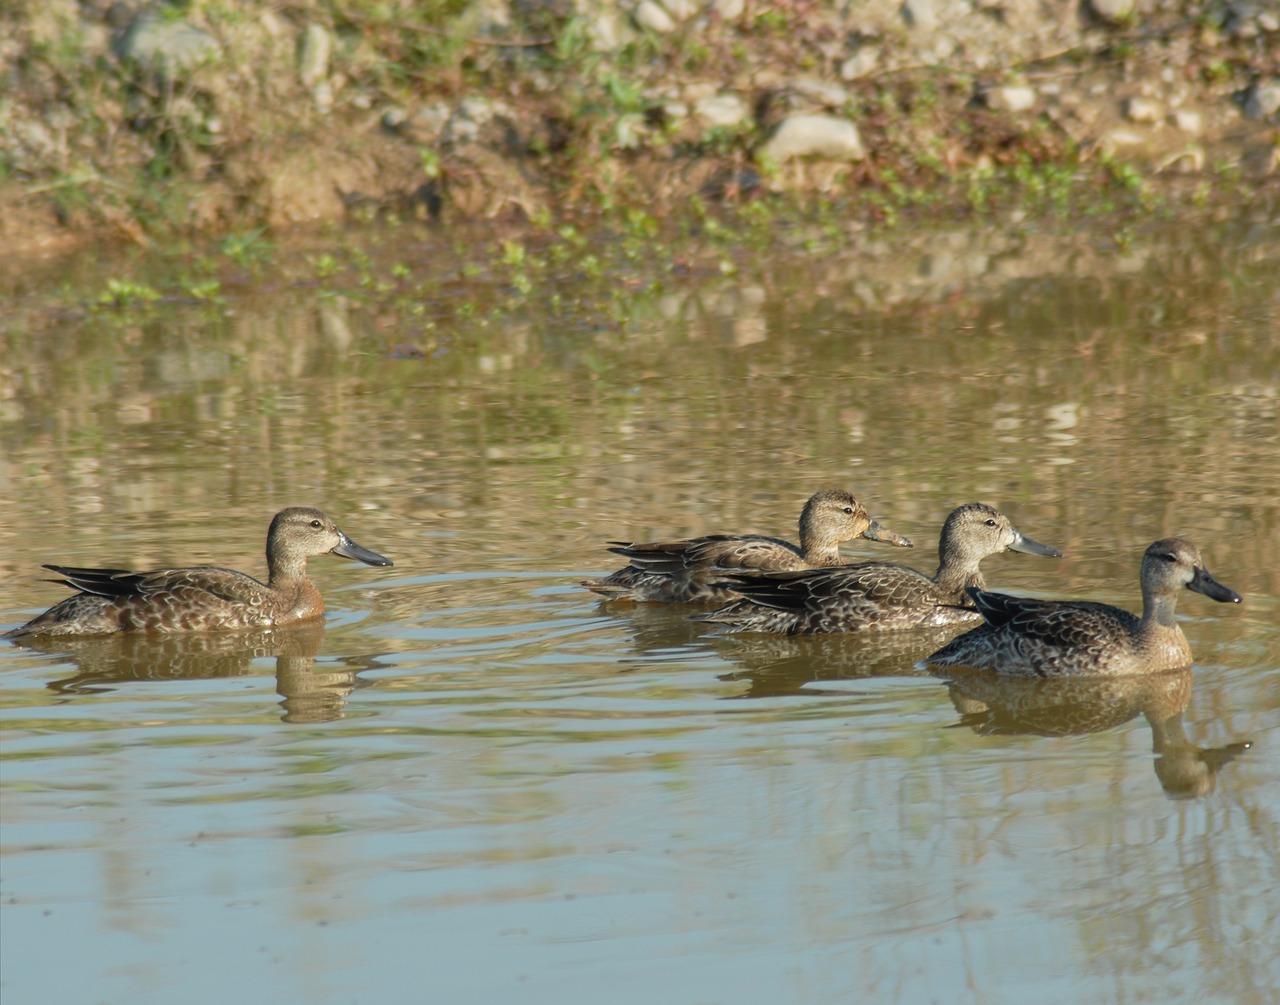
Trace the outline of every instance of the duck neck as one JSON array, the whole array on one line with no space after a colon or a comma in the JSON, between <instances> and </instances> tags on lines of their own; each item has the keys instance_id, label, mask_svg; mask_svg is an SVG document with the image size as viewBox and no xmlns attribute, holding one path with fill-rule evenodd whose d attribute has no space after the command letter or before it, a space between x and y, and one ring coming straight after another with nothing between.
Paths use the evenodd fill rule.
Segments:
<instances>
[{"instance_id":1,"label":"duck neck","mask_svg":"<svg viewBox=\"0 0 1280 1005\"><path fill-rule=\"evenodd\" d=\"M940 546L940 563L934 577L934 581L941 590L962 600L966 598L966 588L971 587L986 589L985 582L977 564L963 561Z\"/></svg>"},{"instance_id":2,"label":"duck neck","mask_svg":"<svg viewBox=\"0 0 1280 1005\"><path fill-rule=\"evenodd\" d=\"M1143 626L1158 626L1166 628L1177 628L1175 613L1177 594L1167 592L1157 593L1143 588L1143 611L1141 622Z\"/></svg>"},{"instance_id":3,"label":"duck neck","mask_svg":"<svg viewBox=\"0 0 1280 1005\"><path fill-rule=\"evenodd\" d=\"M824 567L842 564L843 560L839 551L839 543L836 539L826 535L817 534L810 531L802 524L800 530L800 552L805 561L815 567Z\"/></svg>"},{"instance_id":4,"label":"duck neck","mask_svg":"<svg viewBox=\"0 0 1280 1005\"><path fill-rule=\"evenodd\" d=\"M294 584L306 582L306 560L274 555L268 552L268 565L269 573L268 586L274 590L283 590Z\"/></svg>"}]
</instances>

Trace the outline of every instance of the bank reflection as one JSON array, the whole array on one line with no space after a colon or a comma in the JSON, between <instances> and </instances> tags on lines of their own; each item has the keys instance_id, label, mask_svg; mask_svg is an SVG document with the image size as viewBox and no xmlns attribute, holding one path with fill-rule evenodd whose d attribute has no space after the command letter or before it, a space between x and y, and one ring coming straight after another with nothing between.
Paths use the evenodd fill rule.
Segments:
<instances>
[{"instance_id":1,"label":"bank reflection","mask_svg":"<svg viewBox=\"0 0 1280 1005\"><path fill-rule=\"evenodd\" d=\"M1193 675L1190 667L1161 674L1110 678L1030 678L999 676L988 672L960 670L935 674L945 681L953 704L960 717L957 727L967 727L980 735L1035 735L1053 737L1089 734L1113 729L1142 714L1151 728L1155 773L1167 796L1186 800L1213 792L1219 771L1250 747L1248 740L1209 748L1197 746L1187 735L1183 716L1191 695Z\"/></svg>"},{"instance_id":2,"label":"bank reflection","mask_svg":"<svg viewBox=\"0 0 1280 1005\"><path fill-rule=\"evenodd\" d=\"M324 620L317 619L295 625L243 632L191 633L156 636L124 633L92 637L35 637L24 641L22 647L63 657L78 669L73 676L54 679L46 685L49 690L66 695L85 695L115 690L118 685L142 682L163 682L240 677L262 672L254 661L275 659L276 692L281 696L282 721L292 723L316 723L340 718L348 696L360 685L358 670L372 663L366 660L351 668L316 670L316 659L325 629Z\"/></svg>"}]
</instances>

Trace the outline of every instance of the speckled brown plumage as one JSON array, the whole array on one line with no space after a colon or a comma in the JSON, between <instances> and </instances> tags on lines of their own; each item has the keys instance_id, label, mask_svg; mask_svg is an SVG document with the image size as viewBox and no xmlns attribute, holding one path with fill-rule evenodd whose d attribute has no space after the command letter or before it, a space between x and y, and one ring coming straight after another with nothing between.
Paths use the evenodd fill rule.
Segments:
<instances>
[{"instance_id":1,"label":"speckled brown plumage","mask_svg":"<svg viewBox=\"0 0 1280 1005\"><path fill-rule=\"evenodd\" d=\"M880 526L853 495L843 490L827 489L814 494L806 504L799 519L800 545L761 535L709 535L687 540L645 543L612 542L611 551L628 559L629 565L606 578L584 581L582 585L610 599L673 603L722 603L738 595L723 579L732 570L801 570L842 564L839 543L859 537L910 548L912 541Z\"/></svg>"},{"instance_id":2,"label":"speckled brown plumage","mask_svg":"<svg viewBox=\"0 0 1280 1005\"><path fill-rule=\"evenodd\" d=\"M41 635L89 635L122 632L154 633L240 629L290 623L320 616L325 611L321 594L305 573L309 556L331 553L377 566L391 566L392 561L351 541L325 513L315 509L295 507L278 512L270 525L267 542L268 583L230 569L202 566L141 572L113 569L92 569L45 565L78 593L6 635L15 640Z\"/></svg>"},{"instance_id":3,"label":"speckled brown plumage","mask_svg":"<svg viewBox=\"0 0 1280 1005\"><path fill-rule=\"evenodd\" d=\"M962 635L924 660L930 666L967 666L1009 674L1048 676L1067 675L1114 675L1150 673L1191 665L1190 645L1175 618L1176 599L1183 588L1194 590L1221 602L1240 603L1240 596L1212 578L1195 546L1182 538L1167 538L1153 543L1144 554L1140 576L1144 608L1141 618L1121 608L1094 602L1050 601L969 590L985 624Z\"/></svg>"},{"instance_id":4,"label":"speckled brown plumage","mask_svg":"<svg viewBox=\"0 0 1280 1005\"><path fill-rule=\"evenodd\" d=\"M731 631L759 631L797 635L868 630L891 630L966 623L980 618L965 593L967 587L984 585L978 565L985 557L1009 550L1057 558L1061 552L1024 537L1003 513L983 503L969 503L951 512L942 529L939 545L940 566L933 577L895 563L866 563L798 572L769 572L753 577L731 577L731 585L744 596L720 609L693 618L724 625Z\"/></svg>"}]
</instances>

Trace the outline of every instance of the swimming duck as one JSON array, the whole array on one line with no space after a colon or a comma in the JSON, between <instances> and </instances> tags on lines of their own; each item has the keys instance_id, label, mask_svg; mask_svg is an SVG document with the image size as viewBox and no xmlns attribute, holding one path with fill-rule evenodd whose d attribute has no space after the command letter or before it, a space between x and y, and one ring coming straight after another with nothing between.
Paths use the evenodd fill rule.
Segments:
<instances>
[{"instance_id":1,"label":"swimming duck","mask_svg":"<svg viewBox=\"0 0 1280 1005\"><path fill-rule=\"evenodd\" d=\"M960 636L922 661L928 667L965 666L1011 674L1048 676L1071 675L1117 675L1151 673L1188 666L1192 659L1189 644L1174 615L1179 592L1184 588L1199 592L1218 602L1241 603L1241 595L1216 581L1205 567L1197 547L1183 538L1164 538L1150 545L1143 556L1140 577L1143 605L1141 618L1117 607L1094 602L1052 601L1011 596L972 588L969 592L986 623Z\"/></svg>"},{"instance_id":2,"label":"swimming duck","mask_svg":"<svg viewBox=\"0 0 1280 1005\"><path fill-rule=\"evenodd\" d=\"M1009 550L1048 557L1060 557L1061 551L1026 538L999 509L980 503L968 503L953 510L943 525L939 545L940 564L933 578L900 564L875 562L796 572L768 572L754 576L735 576L730 585L744 596L713 612L693 616L693 620L725 624L730 631L761 631L795 635L870 630L889 630L959 624L981 620L965 592L966 587L985 585L978 566L985 557Z\"/></svg>"},{"instance_id":3,"label":"swimming duck","mask_svg":"<svg viewBox=\"0 0 1280 1005\"><path fill-rule=\"evenodd\" d=\"M859 537L909 548L912 541L885 528L872 519L862 503L846 490L828 489L817 492L807 501L799 518L800 545L761 535L708 535L686 540L645 543L611 542L610 551L628 558L629 565L606 578L583 581L582 585L610 599L672 603L723 603L739 595L733 586L724 582L726 572L734 570L802 570L843 564L838 544Z\"/></svg>"},{"instance_id":4,"label":"swimming duck","mask_svg":"<svg viewBox=\"0 0 1280 1005\"><path fill-rule=\"evenodd\" d=\"M220 567L200 566L143 572L44 565L63 578L57 581L80 591L6 635L15 640L44 635L89 635L122 632L159 633L268 627L318 617L325 611L322 596L305 572L308 557L329 553L375 566L392 566L392 561L351 541L321 510L298 507L283 509L271 521L267 539L268 583L264 583L246 574Z\"/></svg>"}]
</instances>

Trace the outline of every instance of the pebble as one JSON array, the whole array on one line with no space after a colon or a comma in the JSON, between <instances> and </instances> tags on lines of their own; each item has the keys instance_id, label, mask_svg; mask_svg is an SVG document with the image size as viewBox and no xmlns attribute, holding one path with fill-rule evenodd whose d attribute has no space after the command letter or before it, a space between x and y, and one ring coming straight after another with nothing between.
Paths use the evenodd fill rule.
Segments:
<instances>
[{"instance_id":1,"label":"pebble","mask_svg":"<svg viewBox=\"0 0 1280 1005\"><path fill-rule=\"evenodd\" d=\"M644 0L635 10L634 17L637 24L640 28L659 34L667 34L675 30L676 23L667 10L653 0Z\"/></svg>"},{"instance_id":2,"label":"pebble","mask_svg":"<svg viewBox=\"0 0 1280 1005\"><path fill-rule=\"evenodd\" d=\"M1089 0L1089 5L1095 15L1103 21L1112 24L1124 22L1131 17L1134 11L1134 0Z\"/></svg>"},{"instance_id":3,"label":"pebble","mask_svg":"<svg viewBox=\"0 0 1280 1005\"><path fill-rule=\"evenodd\" d=\"M1244 114L1246 118L1255 120L1270 119L1280 108L1280 79L1274 79L1266 82L1260 81L1252 85L1246 96L1244 104Z\"/></svg>"},{"instance_id":4,"label":"pebble","mask_svg":"<svg viewBox=\"0 0 1280 1005\"><path fill-rule=\"evenodd\" d=\"M1148 98L1135 96L1125 99L1122 106L1125 117L1131 122L1152 124L1160 121L1163 117L1163 110L1158 103Z\"/></svg>"},{"instance_id":5,"label":"pebble","mask_svg":"<svg viewBox=\"0 0 1280 1005\"><path fill-rule=\"evenodd\" d=\"M184 20L171 18L158 8L144 7L137 14L116 44L115 51L121 60L138 62L166 73L186 69L214 56L220 51L217 41L212 36Z\"/></svg>"},{"instance_id":6,"label":"pebble","mask_svg":"<svg viewBox=\"0 0 1280 1005\"><path fill-rule=\"evenodd\" d=\"M880 56L879 50L874 46L864 45L859 47L855 53L843 61L839 67L839 74L842 80L849 81L857 80L870 74L876 70L879 64Z\"/></svg>"},{"instance_id":7,"label":"pebble","mask_svg":"<svg viewBox=\"0 0 1280 1005\"><path fill-rule=\"evenodd\" d=\"M1037 96L1035 89L1029 86L1011 86L993 87L983 92L983 100L988 107L994 110L1012 112L1021 112L1031 108L1036 104Z\"/></svg>"},{"instance_id":8,"label":"pebble","mask_svg":"<svg viewBox=\"0 0 1280 1005\"><path fill-rule=\"evenodd\" d=\"M778 163L794 158L813 157L841 161L855 161L864 159L865 153L857 128L852 122L827 115L795 115L783 119L760 152L766 157Z\"/></svg>"},{"instance_id":9,"label":"pebble","mask_svg":"<svg viewBox=\"0 0 1280 1005\"><path fill-rule=\"evenodd\" d=\"M938 17L932 0L904 0L900 11L903 18L909 26L915 29L926 31L931 30L937 25Z\"/></svg>"},{"instance_id":10,"label":"pebble","mask_svg":"<svg viewBox=\"0 0 1280 1005\"><path fill-rule=\"evenodd\" d=\"M1182 132L1192 135L1198 135L1203 129L1203 119L1200 112L1188 109L1178 109L1171 114L1170 119L1175 128Z\"/></svg>"},{"instance_id":11,"label":"pebble","mask_svg":"<svg viewBox=\"0 0 1280 1005\"><path fill-rule=\"evenodd\" d=\"M745 102L735 94L716 94L699 99L694 106L698 118L710 128L736 126L745 121L750 114Z\"/></svg>"},{"instance_id":12,"label":"pebble","mask_svg":"<svg viewBox=\"0 0 1280 1005\"><path fill-rule=\"evenodd\" d=\"M746 5L745 0L713 0L709 9L717 16L725 21L735 21L743 15Z\"/></svg>"},{"instance_id":13,"label":"pebble","mask_svg":"<svg viewBox=\"0 0 1280 1005\"><path fill-rule=\"evenodd\" d=\"M299 75L303 84L308 87L314 87L327 76L332 50L332 40L327 30L316 22L310 22L302 33L299 49Z\"/></svg>"},{"instance_id":14,"label":"pebble","mask_svg":"<svg viewBox=\"0 0 1280 1005\"><path fill-rule=\"evenodd\" d=\"M692 0L661 0L661 4L674 20L678 22L686 21L697 12L697 8Z\"/></svg>"}]
</instances>

